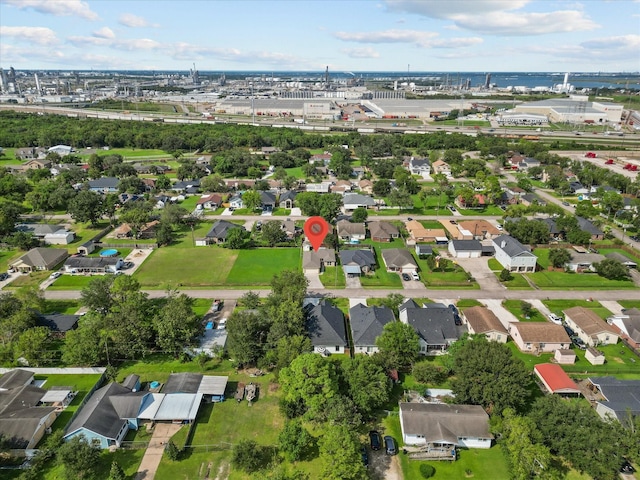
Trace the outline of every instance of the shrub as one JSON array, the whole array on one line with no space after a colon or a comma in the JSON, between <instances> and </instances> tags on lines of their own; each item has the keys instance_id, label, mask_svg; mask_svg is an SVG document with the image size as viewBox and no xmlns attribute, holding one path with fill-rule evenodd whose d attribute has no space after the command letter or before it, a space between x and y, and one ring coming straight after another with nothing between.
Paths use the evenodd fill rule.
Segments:
<instances>
[{"instance_id":1,"label":"shrub","mask_svg":"<svg viewBox=\"0 0 640 480\"><path fill-rule=\"evenodd\" d=\"M422 478L427 479L432 477L435 473L435 469L432 465L426 464L421 464L419 469L421 474Z\"/></svg>"}]
</instances>

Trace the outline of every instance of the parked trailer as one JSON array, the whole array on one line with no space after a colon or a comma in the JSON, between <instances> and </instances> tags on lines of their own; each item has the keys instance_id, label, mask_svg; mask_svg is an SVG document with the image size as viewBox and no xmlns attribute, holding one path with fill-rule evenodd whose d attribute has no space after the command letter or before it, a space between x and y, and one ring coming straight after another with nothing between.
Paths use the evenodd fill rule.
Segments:
<instances>
[{"instance_id":1,"label":"parked trailer","mask_svg":"<svg viewBox=\"0 0 640 480\"><path fill-rule=\"evenodd\" d=\"M359 133L375 133L375 129L373 128L358 128L357 131Z\"/></svg>"}]
</instances>

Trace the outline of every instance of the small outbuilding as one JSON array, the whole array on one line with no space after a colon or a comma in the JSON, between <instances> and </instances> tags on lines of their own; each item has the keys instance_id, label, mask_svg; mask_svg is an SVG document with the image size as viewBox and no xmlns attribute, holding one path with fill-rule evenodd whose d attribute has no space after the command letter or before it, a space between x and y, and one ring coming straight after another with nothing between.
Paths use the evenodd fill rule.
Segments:
<instances>
[{"instance_id":1,"label":"small outbuilding","mask_svg":"<svg viewBox=\"0 0 640 480\"><path fill-rule=\"evenodd\" d=\"M585 355L585 359L593 365L603 365L605 362L605 357L604 353L589 345L586 350Z\"/></svg>"},{"instance_id":2,"label":"small outbuilding","mask_svg":"<svg viewBox=\"0 0 640 480\"><path fill-rule=\"evenodd\" d=\"M565 396L580 396L581 392L576 383L572 380L570 378L559 365L546 363L534 365L534 372L549 393Z\"/></svg>"},{"instance_id":3,"label":"small outbuilding","mask_svg":"<svg viewBox=\"0 0 640 480\"><path fill-rule=\"evenodd\" d=\"M558 364L574 364L576 360L576 356L575 352L571 349L557 349L554 354L553 360Z\"/></svg>"}]
</instances>

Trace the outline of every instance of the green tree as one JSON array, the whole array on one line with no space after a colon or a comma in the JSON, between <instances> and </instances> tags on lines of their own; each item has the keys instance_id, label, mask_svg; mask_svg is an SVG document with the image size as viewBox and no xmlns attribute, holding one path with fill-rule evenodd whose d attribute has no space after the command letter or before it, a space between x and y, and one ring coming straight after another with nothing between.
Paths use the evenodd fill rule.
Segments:
<instances>
[{"instance_id":1,"label":"green tree","mask_svg":"<svg viewBox=\"0 0 640 480\"><path fill-rule=\"evenodd\" d=\"M293 360L303 353L310 353L313 349L310 339L305 335L293 335L291 336L285 336L280 338L273 349L269 350L267 356L270 361L270 364L274 365L274 369L277 373L283 368L289 366Z\"/></svg>"},{"instance_id":2,"label":"green tree","mask_svg":"<svg viewBox=\"0 0 640 480\"><path fill-rule=\"evenodd\" d=\"M246 208L251 211L258 209L261 205L261 199L260 192L253 190L249 190L242 195L242 200L245 207Z\"/></svg>"},{"instance_id":3,"label":"green tree","mask_svg":"<svg viewBox=\"0 0 640 480\"><path fill-rule=\"evenodd\" d=\"M299 356L292 361L290 366L284 368L280 371L279 378L283 393L283 401L295 404L301 403L308 419L315 420L323 417L326 405L331 398L337 395L339 389L337 372L334 364L322 356L312 353L306 353Z\"/></svg>"},{"instance_id":4,"label":"green tree","mask_svg":"<svg viewBox=\"0 0 640 480\"><path fill-rule=\"evenodd\" d=\"M109 476L107 480L126 480L126 476L123 469L122 468L117 461L114 460L111 465Z\"/></svg>"},{"instance_id":5,"label":"green tree","mask_svg":"<svg viewBox=\"0 0 640 480\"><path fill-rule=\"evenodd\" d=\"M286 422L278 437L278 445L280 450L290 462L298 461L303 459L314 443L314 438L304 427L300 419L291 419Z\"/></svg>"},{"instance_id":6,"label":"green tree","mask_svg":"<svg viewBox=\"0 0 640 480\"><path fill-rule=\"evenodd\" d=\"M391 190L391 185L388 179L381 179L373 182L373 192L376 196L381 197L387 196Z\"/></svg>"},{"instance_id":7,"label":"green tree","mask_svg":"<svg viewBox=\"0 0 640 480\"><path fill-rule=\"evenodd\" d=\"M14 231L15 225L19 219L22 211L22 207L16 203L11 201L0 202L0 236L8 235Z\"/></svg>"},{"instance_id":8,"label":"green tree","mask_svg":"<svg viewBox=\"0 0 640 480\"><path fill-rule=\"evenodd\" d=\"M511 273L509 269L503 268L505 269L502 269L499 276L499 280L502 282L506 282L511 280L513 279L513 275Z\"/></svg>"},{"instance_id":9,"label":"green tree","mask_svg":"<svg viewBox=\"0 0 640 480\"><path fill-rule=\"evenodd\" d=\"M65 335L64 345L62 348L62 360L66 365L75 366L96 366L104 364L108 357L110 340L104 329L104 319L98 314L94 312L88 312L82 319L77 329L68 331Z\"/></svg>"},{"instance_id":10,"label":"green tree","mask_svg":"<svg viewBox=\"0 0 640 480\"><path fill-rule=\"evenodd\" d=\"M57 460L64 468L66 478L70 480L81 479L90 479L95 477L97 464L100 456L100 450L96 447L90 445L82 435L77 435L62 443L58 448L56 455Z\"/></svg>"},{"instance_id":11,"label":"green tree","mask_svg":"<svg viewBox=\"0 0 640 480\"><path fill-rule=\"evenodd\" d=\"M252 365L256 363L258 359L262 357L264 345L267 336L268 324L263 317L256 312L246 310L233 312L229 318L227 324L227 347L230 357L236 361L238 365Z\"/></svg>"},{"instance_id":12,"label":"green tree","mask_svg":"<svg viewBox=\"0 0 640 480\"><path fill-rule=\"evenodd\" d=\"M103 212L102 201L99 195L88 190L81 190L75 197L70 200L68 205L69 213L77 222L89 222L93 225L96 225L97 221L101 216Z\"/></svg>"},{"instance_id":13,"label":"green tree","mask_svg":"<svg viewBox=\"0 0 640 480\"><path fill-rule=\"evenodd\" d=\"M247 245L250 233L243 228L233 228L228 231L226 240L226 244L228 248L236 250L245 248Z\"/></svg>"},{"instance_id":14,"label":"green tree","mask_svg":"<svg viewBox=\"0 0 640 480\"><path fill-rule=\"evenodd\" d=\"M490 412L499 414L506 408L520 409L526 404L531 395L529 388L532 380L528 369L522 361L514 356L508 346L495 342L491 342L483 337L474 337L462 343L460 347L455 350L453 360L453 369L454 377L451 382L457 403L481 405Z\"/></svg>"},{"instance_id":15,"label":"green tree","mask_svg":"<svg viewBox=\"0 0 640 480\"><path fill-rule=\"evenodd\" d=\"M285 270L278 274L274 275L270 283L273 295L276 301L288 300L301 305L307 293L308 281L302 272L291 270Z\"/></svg>"},{"instance_id":16,"label":"green tree","mask_svg":"<svg viewBox=\"0 0 640 480\"><path fill-rule=\"evenodd\" d=\"M521 301L520 304L520 308L522 313L525 318L528 318L532 316L534 311L532 304L526 301Z\"/></svg>"},{"instance_id":17,"label":"green tree","mask_svg":"<svg viewBox=\"0 0 640 480\"><path fill-rule=\"evenodd\" d=\"M354 431L346 426L343 425L327 426L320 440L320 457L322 465L322 478L329 480L363 480L367 478L367 473L361 459L360 444Z\"/></svg>"},{"instance_id":18,"label":"green tree","mask_svg":"<svg viewBox=\"0 0 640 480\"><path fill-rule=\"evenodd\" d=\"M444 368L429 361L422 361L414 364L412 368L412 372L416 381L433 386L443 383L447 378L447 372Z\"/></svg>"},{"instance_id":19,"label":"green tree","mask_svg":"<svg viewBox=\"0 0 640 480\"><path fill-rule=\"evenodd\" d=\"M238 301L238 305L239 305L248 309L256 309L260 307L261 303L260 297L258 293L252 291L248 291L241 296Z\"/></svg>"},{"instance_id":20,"label":"green tree","mask_svg":"<svg viewBox=\"0 0 640 480\"><path fill-rule=\"evenodd\" d=\"M261 234L262 238L266 241L268 245L272 247L281 242L286 241L286 234L282 228L281 222L277 221L269 221L262 224Z\"/></svg>"},{"instance_id":21,"label":"green tree","mask_svg":"<svg viewBox=\"0 0 640 480\"><path fill-rule=\"evenodd\" d=\"M150 221L150 212L147 208L139 207L135 207L129 209L120 216L120 220L124 223L128 224L131 229L133 234L135 238L139 238L140 233L145 225Z\"/></svg>"},{"instance_id":22,"label":"green tree","mask_svg":"<svg viewBox=\"0 0 640 480\"><path fill-rule=\"evenodd\" d=\"M571 260L571 255L568 250L561 248L551 248L548 255L550 263L556 268L564 268L565 264Z\"/></svg>"},{"instance_id":23,"label":"green tree","mask_svg":"<svg viewBox=\"0 0 640 480\"><path fill-rule=\"evenodd\" d=\"M165 447L165 451L167 455L167 456L170 460L175 461L179 460L180 456L180 451L173 441L171 439L166 443Z\"/></svg>"},{"instance_id":24,"label":"green tree","mask_svg":"<svg viewBox=\"0 0 640 480\"><path fill-rule=\"evenodd\" d=\"M342 365L343 376L348 387L349 395L353 401L357 409L362 415L367 417L372 415L376 410L388 402L390 393L390 384L387 375L383 369L372 357L364 355L358 355L346 362Z\"/></svg>"},{"instance_id":25,"label":"green tree","mask_svg":"<svg viewBox=\"0 0 640 480\"><path fill-rule=\"evenodd\" d=\"M368 212L365 208L360 207L356 209L355 209L352 214L352 222L357 223L363 223L367 220L368 216Z\"/></svg>"},{"instance_id":26,"label":"green tree","mask_svg":"<svg viewBox=\"0 0 640 480\"><path fill-rule=\"evenodd\" d=\"M156 239L159 245L170 245L173 241L175 236L171 225L162 221L156 228L155 233Z\"/></svg>"},{"instance_id":27,"label":"green tree","mask_svg":"<svg viewBox=\"0 0 640 480\"><path fill-rule=\"evenodd\" d=\"M168 298L164 306L159 310L154 322L155 329L157 333L157 343L165 353L171 354L175 358L179 358L185 347L196 346L198 337L202 334L202 325L199 318L193 311L193 299L182 293L169 292Z\"/></svg>"},{"instance_id":28,"label":"green tree","mask_svg":"<svg viewBox=\"0 0 640 480\"><path fill-rule=\"evenodd\" d=\"M249 473L259 470L262 466L262 461L258 444L253 440L240 440L233 448L231 462L233 466Z\"/></svg>"},{"instance_id":29,"label":"green tree","mask_svg":"<svg viewBox=\"0 0 640 480\"><path fill-rule=\"evenodd\" d=\"M388 196L388 200L389 206L396 206L401 209L406 208L412 208L414 205L413 200L408 192L401 190L395 189L390 192Z\"/></svg>"},{"instance_id":30,"label":"green tree","mask_svg":"<svg viewBox=\"0 0 640 480\"><path fill-rule=\"evenodd\" d=\"M163 208L161 213L160 218L161 223L167 224L174 228L179 227L183 223L183 219L190 213L186 209L176 204L168 204Z\"/></svg>"},{"instance_id":31,"label":"green tree","mask_svg":"<svg viewBox=\"0 0 640 480\"><path fill-rule=\"evenodd\" d=\"M25 330L20 336L14 350L14 355L16 359L21 358L25 358L30 366L34 367L38 367L48 363L52 359L53 353L53 340L51 337L51 330L47 327L43 326L41 327L35 327Z\"/></svg>"},{"instance_id":32,"label":"green tree","mask_svg":"<svg viewBox=\"0 0 640 480\"><path fill-rule=\"evenodd\" d=\"M402 367L412 364L419 354L420 350L419 338L412 326L399 321L395 321L386 324L381 335L377 337L376 343L382 356L385 360L389 367L395 368Z\"/></svg>"},{"instance_id":33,"label":"green tree","mask_svg":"<svg viewBox=\"0 0 640 480\"><path fill-rule=\"evenodd\" d=\"M611 280L621 280L629 278L629 272L627 267L619 261L615 259L606 258L600 262L594 263L593 266L598 275Z\"/></svg>"},{"instance_id":34,"label":"green tree","mask_svg":"<svg viewBox=\"0 0 640 480\"><path fill-rule=\"evenodd\" d=\"M108 275L92 277L88 284L81 292L81 304L89 309L104 313L110 310L113 304L113 298L111 292L111 288L116 276Z\"/></svg>"}]
</instances>

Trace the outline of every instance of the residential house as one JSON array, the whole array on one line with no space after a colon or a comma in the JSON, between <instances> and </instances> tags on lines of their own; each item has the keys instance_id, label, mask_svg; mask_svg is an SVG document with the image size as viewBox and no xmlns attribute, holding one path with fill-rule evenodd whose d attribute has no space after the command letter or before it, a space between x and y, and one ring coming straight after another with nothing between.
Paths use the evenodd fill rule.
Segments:
<instances>
[{"instance_id":1,"label":"residential house","mask_svg":"<svg viewBox=\"0 0 640 480\"><path fill-rule=\"evenodd\" d=\"M305 189L307 192L328 193L329 193L330 189L332 185L332 182L324 181L326 182L314 183L310 183L305 185Z\"/></svg>"},{"instance_id":2,"label":"residential house","mask_svg":"<svg viewBox=\"0 0 640 480\"><path fill-rule=\"evenodd\" d=\"M472 238L477 240L492 239L502 234L501 231L488 221L484 220L470 220L466 221L462 221L458 222L459 229L472 233Z\"/></svg>"},{"instance_id":3,"label":"residential house","mask_svg":"<svg viewBox=\"0 0 640 480\"><path fill-rule=\"evenodd\" d=\"M571 257L569 261L565 263L565 268L570 271L579 273L587 271L590 272L595 272L594 264L600 262L605 259L605 256L600 254L586 253L586 250L585 253L569 250Z\"/></svg>"},{"instance_id":4,"label":"residential house","mask_svg":"<svg viewBox=\"0 0 640 480\"><path fill-rule=\"evenodd\" d=\"M602 395L603 400L596 400L596 412L605 420L616 419L628 427L630 420L630 416L636 416L640 415L640 380L623 380L610 376L605 377L590 377L589 380L592 386Z\"/></svg>"},{"instance_id":5,"label":"residential house","mask_svg":"<svg viewBox=\"0 0 640 480\"><path fill-rule=\"evenodd\" d=\"M30 234L39 239L43 240L46 235L55 233L64 228L60 225L56 224L25 223L24 223L15 225L15 230L21 232Z\"/></svg>"},{"instance_id":6,"label":"residential house","mask_svg":"<svg viewBox=\"0 0 640 480\"><path fill-rule=\"evenodd\" d=\"M392 310L385 306L377 306L369 307L359 303L349 309L349 316L353 343L354 353L372 354L378 352L378 348L376 344L376 339L382 334L384 326L388 323L396 321Z\"/></svg>"},{"instance_id":7,"label":"residential house","mask_svg":"<svg viewBox=\"0 0 640 480\"><path fill-rule=\"evenodd\" d=\"M226 386L228 382L228 376L217 376L205 375L198 373L171 373L162 388L162 393L166 395L175 394L190 394L192 395L199 394L203 396L203 400L214 402L219 402L224 401Z\"/></svg>"},{"instance_id":8,"label":"residential house","mask_svg":"<svg viewBox=\"0 0 640 480\"><path fill-rule=\"evenodd\" d=\"M71 146L63 145L58 145L50 147L47 151L49 153L55 153L62 157L69 155L73 152L73 148Z\"/></svg>"},{"instance_id":9,"label":"residential house","mask_svg":"<svg viewBox=\"0 0 640 480\"><path fill-rule=\"evenodd\" d=\"M433 247L430 245L426 245L416 244L415 247L415 252L419 257L422 256L428 256L433 254Z\"/></svg>"},{"instance_id":10,"label":"residential house","mask_svg":"<svg viewBox=\"0 0 640 480\"><path fill-rule=\"evenodd\" d=\"M366 239L366 229L364 223L352 223L347 220L341 220L337 222L336 227L338 237L342 240L357 243L362 240Z\"/></svg>"},{"instance_id":11,"label":"residential house","mask_svg":"<svg viewBox=\"0 0 640 480\"><path fill-rule=\"evenodd\" d=\"M322 154L316 154L312 155L309 159L309 163L316 165L328 165L332 157L332 153L326 152Z\"/></svg>"},{"instance_id":12,"label":"residential house","mask_svg":"<svg viewBox=\"0 0 640 480\"><path fill-rule=\"evenodd\" d=\"M121 269L124 263L122 257L96 257L74 256L68 258L64 264L64 270L66 273L79 274L98 274L115 273Z\"/></svg>"},{"instance_id":13,"label":"residential house","mask_svg":"<svg viewBox=\"0 0 640 480\"><path fill-rule=\"evenodd\" d=\"M548 393L563 396L570 396L577 397L581 396L581 392L578 386L567 374L560 365L548 363L534 365L534 372Z\"/></svg>"},{"instance_id":14,"label":"residential house","mask_svg":"<svg viewBox=\"0 0 640 480\"><path fill-rule=\"evenodd\" d=\"M139 239L149 239L155 237L155 231L158 226L160 222L157 220L153 220L155 221L148 222L140 227L135 237ZM114 230L113 234L119 239L130 238L134 237L134 230L132 226L126 223L124 223Z\"/></svg>"},{"instance_id":15,"label":"residential house","mask_svg":"<svg viewBox=\"0 0 640 480\"><path fill-rule=\"evenodd\" d=\"M607 322L619 332L621 338L627 342L632 348L640 349L640 309L634 308L630 309L623 309L621 314L614 315L607 319Z\"/></svg>"},{"instance_id":16,"label":"residential house","mask_svg":"<svg viewBox=\"0 0 640 480\"><path fill-rule=\"evenodd\" d=\"M501 343L506 343L508 339L508 332L502 323L494 313L486 307L480 306L474 306L464 310L464 316L466 320L470 334L484 334L489 340Z\"/></svg>"},{"instance_id":17,"label":"residential house","mask_svg":"<svg viewBox=\"0 0 640 480\"><path fill-rule=\"evenodd\" d=\"M419 175L424 179L430 179L431 167L429 159L423 158L416 158L412 157L409 161L409 169L412 174Z\"/></svg>"},{"instance_id":18,"label":"residential house","mask_svg":"<svg viewBox=\"0 0 640 480\"><path fill-rule=\"evenodd\" d=\"M521 351L527 353L551 353L558 349L568 349L571 345L571 340L562 325L558 325L548 322L511 322L508 327L508 331L513 340Z\"/></svg>"},{"instance_id":19,"label":"residential house","mask_svg":"<svg viewBox=\"0 0 640 480\"><path fill-rule=\"evenodd\" d=\"M588 232L591 236L592 240L604 240L604 232L601 230L590 221L582 217L576 216L578 223L579 228L584 231Z\"/></svg>"},{"instance_id":20,"label":"residential house","mask_svg":"<svg viewBox=\"0 0 640 480\"><path fill-rule=\"evenodd\" d=\"M280 222L282 231L285 233L288 239L292 239L301 233L301 228L295 225L295 221L288 219Z\"/></svg>"},{"instance_id":21,"label":"residential house","mask_svg":"<svg viewBox=\"0 0 640 480\"><path fill-rule=\"evenodd\" d=\"M27 273L40 270L51 270L56 266L64 261L69 255L67 250L37 247L30 250L16 260L9 264L9 266L23 273Z\"/></svg>"},{"instance_id":22,"label":"residential house","mask_svg":"<svg viewBox=\"0 0 640 480\"><path fill-rule=\"evenodd\" d=\"M540 161L530 157L523 157L516 165L518 170L527 172L530 168L537 167L541 166L541 165Z\"/></svg>"},{"instance_id":23,"label":"residential house","mask_svg":"<svg viewBox=\"0 0 640 480\"><path fill-rule=\"evenodd\" d=\"M49 328L53 334L63 334L70 330L73 330L77 328L78 322L80 315L71 315L55 313L53 314L39 314L36 320L36 326L43 326Z\"/></svg>"},{"instance_id":24,"label":"residential house","mask_svg":"<svg viewBox=\"0 0 640 480\"><path fill-rule=\"evenodd\" d=\"M52 166L52 162L47 160L41 159L32 159L20 165L20 170L29 170L50 169Z\"/></svg>"},{"instance_id":25,"label":"residential house","mask_svg":"<svg viewBox=\"0 0 640 480\"><path fill-rule=\"evenodd\" d=\"M373 183L371 180L363 179L358 182L358 187L361 192L368 195L372 195L373 193Z\"/></svg>"},{"instance_id":26,"label":"residential house","mask_svg":"<svg viewBox=\"0 0 640 480\"><path fill-rule=\"evenodd\" d=\"M394 239L399 238L400 234L398 228L392 224L388 222L380 221L373 221L368 224L370 235L373 241L378 242L390 242Z\"/></svg>"},{"instance_id":27,"label":"residential house","mask_svg":"<svg viewBox=\"0 0 640 480\"><path fill-rule=\"evenodd\" d=\"M77 253L81 255L88 255L94 251L96 247L95 242L94 244L93 240L88 240L90 241L85 242L78 247L77 248Z\"/></svg>"},{"instance_id":28,"label":"residential house","mask_svg":"<svg viewBox=\"0 0 640 480\"><path fill-rule=\"evenodd\" d=\"M437 303L426 304L421 308L412 300L408 300L399 307L399 317L401 321L412 326L418 335L419 339L421 353L426 354L440 353L446 350L450 344L454 342L460 338L466 329L464 327L455 325L455 320L453 312L446 305Z\"/></svg>"},{"instance_id":29,"label":"residential house","mask_svg":"<svg viewBox=\"0 0 640 480\"><path fill-rule=\"evenodd\" d=\"M209 231L205 237L210 245L212 243L221 244L226 241L228 233L231 229L240 228L245 230L243 226L235 224L225 220L217 220Z\"/></svg>"},{"instance_id":30,"label":"residential house","mask_svg":"<svg viewBox=\"0 0 640 480\"><path fill-rule=\"evenodd\" d=\"M214 210L220 207L222 203L222 196L214 193L215 194L211 194L203 196L197 201L196 206L197 209L203 209Z\"/></svg>"},{"instance_id":31,"label":"residential house","mask_svg":"<svg viewBox=\"0 0 640 480\"><path fill-rule=\"evenodd\" d=\"M344 272L349 275L357 275L366 274L375 270L376 264L376 259L374 254L371 250L355 249L348 249L339 251L340 259Z\"/></svg>"},{"instance_id":32,"label":"residential house","mask_svg":"<svg viewBox=\"0 0 640 480\"><path fill-rule=\"evenodd\" d=\"M483 407L478 405L431 403L409 403L401 402L399 412L403 444L408 445L426 447L425 452L430 453L434 456L444 458L448 455L455 459L455 447L486 449L490 448L494 437L490 432L489 417Z\"/></svg>"},{"instance_id":33,"label":"residential house","mask_svg":"<svg viewBox=\"0 0 640 480\"><path fill-rule=\"evenodd\" d=\"M34 375L32 372L21 369L15 369L4 374L0 379L0 433L11 449L34 449L45 433L51 426L57 417L57 408L50 406L39 406L40 401L46 395L47 391L32 384Z\"/></svg>"},{"instance_id":34,"label":"residential house","mask_svg":"<svg viewBox=\"0 0 640 480\"><path fill-rule=\"evenodd\" d=\"M261 153L264 155L268 155L282 151L278 147L268 146L264 146L266 147L261 147Z\"/></svg>"},{"instance_id":35,"label":"residential house","mask_svg":"<svg viewBox=\"0 0 640 480\"><path fill-rule=\"evenodd\" d=\"M348 344L344 316L341 310L325 300L320 300L317 305L308 305L306 309L307 311L307 329L313 346L314 352L324 354L337 353L341 354L348 353Z\"/></svg>"},{"instance_id":36,"label":"residential house","mask_svg":"<svg viewBox=\"0 0 640 480\"><path fill-rule=\"evenodd\" d=\"M271 211L275 209L277 204L276 198L276 194L270 191L259 191L261 204L263 211Z\"/></svg>"},{"instance_id":37,"label":"residential house","mask_svg":"<svg viewBox=\"0 0 640 480\"><path fill-rule=\"evenodd\" d=\"M516 239L508 235L500 235L492 241L495 252L495 258L503 267L511 272L534 272L536 267L537 257L527 248Z\"/></svg>"},{"instance_id":38,"label":"residential house","mask_svg":"<svg viewBox=\"0 0 640 480\"><path fill-rule=\"evenodd\" d=\"M41 147L29 147L25 148L17 148L14 154L16 159L21 160L35 159L39 159L41 154L44 159L45 153L44 155L45 149Z\"/></svg>"},{"instance_id":39,"label":"residential house","mask_svg":"<svg viewBox=\"0 0 640 480\"><path fill-rule=\"evenodd\" d=\"M302 263L303 273L321 273L324 271L324 267L331 266L336 266L336 255L334 249L321 248L316 251L312 250L308 251L303 251Z\"/></svg>"},{"instance_id":40,"label":"residential house","mask_svg":"<svg viewBox=\"0 0 640 480\"><path fill-rule=\"evenodd\" d=\"M451 169L450 165L446 162L442 160L436 160L432 165L432 169L435 174L441 173L442 174L446 175L446 177L450 177L452 176Z\"/></svg>"},{"instance_id":41,"label":"residential house","mask_svg":"<svg viewBox=\"0 0 640 480\"><path fill-rule=\"evenodd\" d=\"M236 193L236 194L232 196L229 200L229 207L231 210L244 208L244 203L242 199L242 194L240 193Z\"/></svg>"},{"instance_id":42,"label":"residential house","mask_svg":"<svg viewBox=\"0 0 640 480\"><path fill-rule=\"evenodd\" d=\"M189 194L195 194L199 192L200 188L200 179L192 179L186 180L179 181L173 184L171 188L172 190L180 193Z\"/></svg>"},{"instance_id":43,"label":"residential house","mask_svg":"<svg viewBox=\"0 0 640 480\"><path fill-rule=\"evenodd\" d=\"M290 190L288 190L280 194L279 201L279 207L285 209L290 209L294 207L295 197L297 196L297 192Z\"/></svg>"},{"instance_id":44,"label":"residential house","mask_svg":"<svg viewBox=\"0 0 640 480\"><path fill-rule=\"evenodd\" d=\"M381 254L387 270L388 272L409 273L417 272L418 268L417 263L412 255L408 250L399 248L395 248L391 249L382 249Z\"/></svg>"},{"instance_id":45,"label":"residential house","mask_svg":"<svg viewBox=\"0 0 640 480\"><path fill-rule=\"evenodd\" d=\"M99 193L113 193L117 192L120 180L115 177L102 177L97 179L88 181L89 190Z\"/></svg>"},{"instance_id":46,"label":"residential house","mask_svg":"<svg viewBox=\"0 0 640 480\"><path fill-rule=\"evenodd\" d=\"M481 209L486 207L490 203L485 195L479 193L475 193L471 201L467 202L461 195L457 196L454 202L459 208L466 209Z\"/></svg>"},{"instance_id":47,"label":"residential house","mask_svg":"<svg viewBox=\"0 0 640 480\"><path fill-rule=\"evenodd\" d=\"M406 222L405 221L405 226L412 240L416 243L427 243L431 242L442 243L449 243L444 229L427 229L418 220L411 220Z\"/></svg>"},{"instance_id":48,"label":"residential house","mask_svg":"<svg viewBox=\"0 0 640 480\"><path fill-rule=\"evenodd\" d=\"M614 344L618 343L619 337L618 332L610 325L603 320L592 310L578 306L563 310L566 324L584 341L586 345L591 346Z\"/></svg>"},{"instance_id":49,"label":"residential house","mask_svg":"<svg viewBox=\"0 0 640 480\"><path fill-rule=\"evenodd\" d=\"M330 189L330 193L335 193L343 195L347 192L351 192L352 188L352 185L350 181L344 180L339 180L333 184Z\"/></svg>"},{"instance_id":50,"label":"residential house","mask_svg":"<svg viewBox=\"0 0 640 480\"><path fill-rule=\"evenodd\" d=\"M473 236L472 232L462 228L456 223L446 222L439 223L442 225L449 235L449 238L453 240L472 240Z\"/></svg>"},{"instance_id":51,"label":"residential house","mask_svg":"<svg viewBox=\"0 0 640 480\"><path fill-rule=\"evenodd\" d=\"M482 245L478 240L451 240L448 245L448 250L451 255L455 258L477 258L481 257L483 252Z\"/></svg>"},{"instance_id":52,"label":"residential house","mask_svg":"<svg viewBox=\"0 0 640 480\"><path fill-rule=\"evenodd\" d=\"M547 203L535 194L533 193L527 193L519 197L519 203L526 206L537 205L543 206Z\"/></svg>"},{"instance_id":53,"label":"residential house","mask_svg":"<svg viewBox=\"0 0 640 480\"><path fill-rule=\"evenodd\" d=\"M343 210L345 213L350 212L358 208L363 208L367 209L375 205L376 203L372 197L364 195L353 193L345 194L343 198Z\"/></svg>"}]
</instances>

